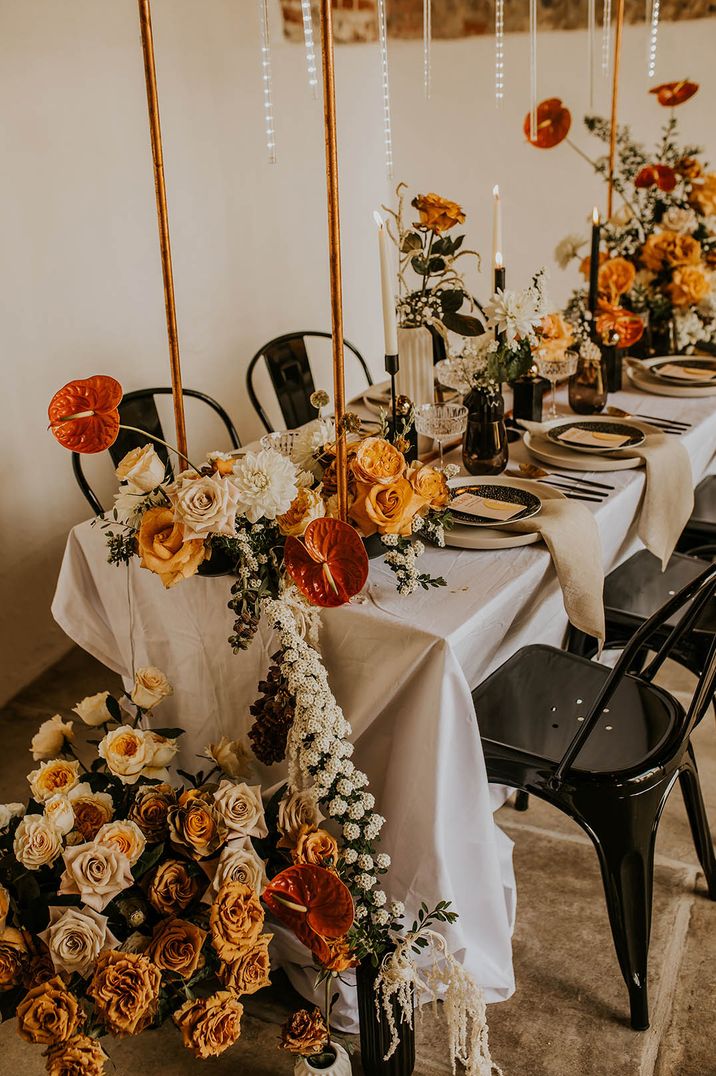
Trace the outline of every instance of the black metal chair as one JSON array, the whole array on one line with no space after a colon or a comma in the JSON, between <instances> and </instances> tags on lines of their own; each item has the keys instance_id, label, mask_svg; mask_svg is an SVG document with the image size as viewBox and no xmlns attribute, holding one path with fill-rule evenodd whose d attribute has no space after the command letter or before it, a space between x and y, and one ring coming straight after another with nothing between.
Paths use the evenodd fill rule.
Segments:
<instances>
[{"instance_id":1,"label":"black metal chair","mask_svg":"<svg viewBox=\"0 0 716 1076\"><path fill-rule=\"evenodd\" d=\"M651 921L654 848L658 824L665 803L678 778L684 798L694 841L712 901L716 899L716 862L690 737L712 700L716 678L716 639L712 639L705 665L688 711L666 691L653 683L653 677L681 640L688 636L716 590L716 565L709 565L635 632L613 670L579 656L544 645L523 647L472 693L483 745L489 782L516 788L545 800L575 820L593 841L600 863L611 928L619 963L629 992L632 1028L640 1030L648 1027L647 964ZM637 655L660 637L666 624L674 621L681 614L647 667L639 673L629 671Z\"/></svg>"},{"instance_id":2,"label":"black metal chair","mask_svg":"<svg viewBox=\"0 0 716 1076\"><path fill-rule=\"evenodd\" d=\"M155 400L156 396L171 395L172 387L153 387L125 393L119 406L119 411L121 423L165 440ZM233 449L240 448L239 436L230 417L220 404L211 397L197 390L184 388L183 393L185 398L197 399L212 409L223 422ZM120 429L117 439L108 451L115 467L129 451L146 443L149 438L133 430ZM80 489L96 515L101 515L104 510L97 496L84 475L81 454L72 452L73 470ZM153 440L154 448L168 469L170 465L167 448Z\"/></svg>"},{"instance_id":3,"label":"black metal chair","mask_svg":"<svg viewBox=\"0 0 716 1076\"><path fill-rule=\"evenodd\" d=\"M694 508L676 547L681 551L690 552L696 547L706 543L716 543L716 475L712 475L703 479L696 488L694 495Z\"/></svg>"},{"instance_id":4,"label":"black metal chair","mask_svg":"<svg viewBox=\"0 0 716 1076\"><path fill-rule=\"evenodd\" d=\"M253 382L255 370L260 360L264 360L283 418L285 429L294 429L316 418L317 412L309 401L315 387L306 346L306 339L312 338L331 339L331 333L316 331L298 331L285 334L270 341L255 354L248 366L246 377L247 391L252 404L266 430L271 433L274 428L257 396ZM365 361L356 347L348 341L344 340L346 350L353 355L360 366L368 386L374 384Z\"/></svg>"}]
</instances>

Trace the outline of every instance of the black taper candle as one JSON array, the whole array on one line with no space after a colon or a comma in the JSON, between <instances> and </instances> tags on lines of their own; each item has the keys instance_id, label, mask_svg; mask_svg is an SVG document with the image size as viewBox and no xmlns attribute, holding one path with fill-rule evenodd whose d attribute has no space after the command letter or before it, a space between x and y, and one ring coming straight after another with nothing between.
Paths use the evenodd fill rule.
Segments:
<instances>
[{"instance_id":1,"label":"black taper candle","mask_svg":"<svg viewBox=\"0 0 716 1076\"><path fill-rule=\"evenodd\" d=\"M599 258L600 238L600 219L598 209L595 207L593 211L592 223L591 246L589 273L589 288L588 305L590 312L594 315L597 309L598 291Z\"/></svg>"},{"instance_id":2,"label":"black taper candle","mask_svg":"<svg viewBox=\"0 0 716 1076\"><path fill-rule=\"evenodd\" d=\"M495 295L499 291L504 292L506 284L506 270L501 261L494 266L494 291ZM504 334L497 332L496 337L498 343L502 342Z\"/></svg>"},{"instance_id":3,"label":"black taper candle","mask_svg":"<svg viewBox=\"0 0 716 1076\"><path fill-rule=\"evenodd\" d=\"M385 366L386 372L390 375L391 393L392 431L392 437L394 440L397 430L396 387L395 382L396 375L399 369L399 357L397 353L393 355L385 355Z\"/></svg>"}]
</instances>

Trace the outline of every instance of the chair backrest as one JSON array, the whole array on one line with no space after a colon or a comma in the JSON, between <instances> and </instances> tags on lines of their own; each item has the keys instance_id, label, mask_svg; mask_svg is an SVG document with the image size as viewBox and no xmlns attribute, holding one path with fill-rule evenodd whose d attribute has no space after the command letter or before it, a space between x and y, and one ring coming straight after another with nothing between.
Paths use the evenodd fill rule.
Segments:
<instances>
[{"instance_id":1,"label":"chair backrest","mask_svg":"<svg viewBox=\"0 0 716 1076\"><path fill-rule=\"evenodd\" d=\"M555 770L552 780L558 784L575 761L605 708L627 673L649 683L678 644L694 631L695 626L707 603L713 599L716 592L716 564L710 564L698 577L691 581L649 618L633 635L605 682ZM704 714L712 699L716 685L716 635L714 637L687 715L674 732L679 738L686 739ZM639 652L649 648L649 644L663 634L664 624L681 611L682 616L671 630L644 671L637 675L630 671Z\"/></svg>"},{"instance_id":2,"label":"chair backrest","mask_svg":"<svg viewBox=\"0 0 716 1076\"><path fill-rule=\"evenodd\" d=\"M253 407L267 431L272 433L273 427L264 408L258 398L254 384L254 377L258 363L263 359L276 395L286 430L294 429L316 418L316 409L310 404L310 396L316 390L306 346L306 339L331 339L331 333L318 331L298 331L285 334L270 341L257 351L248 366L246 377L247 391ZM367 384L372 385L372 379L365 361L356 347L344 338L345 350L352 354L361 368Z\"/></svg>"},{"instance_id":3,"label":"chair backrest","mask_svg":"<svg viewBox=\"0 0 716 1076\"><path fill-rule=\"evenodd\" d=\"M136 430L141 430L154 437L165 439L155 397L171 395L172 387L153 387L125 393L119 407L120 420L123 425L135 427L135 430L121 429L116 440L108 451L115 467L129 451L146 443L148 438ZM241 447L239 437L231 418L219 403L211 397L197 390L183 388L184 398L197 399L212 409L219 416L225 427L233 449ZM80 489L96 515L101 515L104 510L99 499L87 480L82 467L82 457L77 453L72 453L73 470ZM153 441L154 448L171 474L171 467L166 446Z\"/></svg>"}]
</instances>

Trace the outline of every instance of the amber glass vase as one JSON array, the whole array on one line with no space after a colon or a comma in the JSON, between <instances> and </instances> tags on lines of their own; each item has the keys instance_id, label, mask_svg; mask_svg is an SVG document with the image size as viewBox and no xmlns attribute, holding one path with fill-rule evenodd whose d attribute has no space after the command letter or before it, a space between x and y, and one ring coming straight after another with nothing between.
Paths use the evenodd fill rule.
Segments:
<instances>
[{"instance_id":1,"label":"amber glass vase","mask_svg":"<svg viewBox=\"0 0 716 1076\"><path fill-rule=\"evenodd\" d=\"M504 400L497 386L479 386L472 389L463 402L468 411L467 425L463 441L463 464L468 473L475 475L495 475L504 471L508 463L509 453L507 434L504 418Z\"/></svg>"},{"instance_id":2,"label":"amber glass vase","mask_svg":"<svg viewBox=\"0 0 716 1076\"><path fill-rule=\"evenodd\" d=\"M569 379L568 395L570 408L578 414L597 414L604 410L608 394L607 367L605 357L601 349L594 343L582 347L579 356L577 370Z\"/></svg>"}]
</instances>

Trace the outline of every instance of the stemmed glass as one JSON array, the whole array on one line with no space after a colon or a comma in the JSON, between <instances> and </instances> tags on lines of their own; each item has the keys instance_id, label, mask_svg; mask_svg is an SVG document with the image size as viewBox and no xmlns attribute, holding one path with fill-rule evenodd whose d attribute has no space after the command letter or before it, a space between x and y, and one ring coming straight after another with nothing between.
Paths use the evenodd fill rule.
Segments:
<instances>
[{"instance_id":1,"label":"stemmed glass","mask_svg":"<svg viewBox=\"0 0 716 1076\"><path fill-rule=\"evenodd\" d=\"M418 434L430 437L439 444L439 467L443 471L443 446L444 442L463 434L467 426L468 409L463 405L450 403L425 403L415 408L415 429Z\"/></svg>"},{"instance_id":2,"label":"stemmed glass","mask_svg":"<svg viewBox=\"0 0 716 1076\"><path fill-rule=\"evenodd\" d=\"M558 415L556 404L556 384L559 379L571 377L577 371L578 359L576 352L568 351L556 356L550 352L546 351L535 355L535 360L539 374L551 382L551 399L550 408L547 415L548 419L556 419Z\"/></svg>"}]
</instances>

